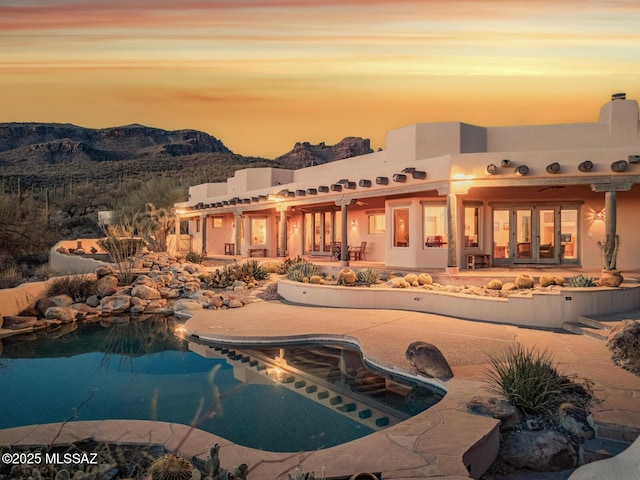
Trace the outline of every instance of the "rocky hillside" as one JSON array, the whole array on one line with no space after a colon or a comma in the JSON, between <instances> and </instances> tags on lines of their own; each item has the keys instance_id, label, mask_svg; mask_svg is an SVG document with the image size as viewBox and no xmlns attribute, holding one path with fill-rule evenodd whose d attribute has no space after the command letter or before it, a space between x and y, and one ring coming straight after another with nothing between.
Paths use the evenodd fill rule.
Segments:
<instances>
[{"instance_id":1,"label":"rocky hillside","mask_svg":"<svg viewBox=\"0 0 640 480\"><path fill-rule=\"evenodd\" d=\"M205 133L193 130L169 131L137 125L132 125L101 129L90 129L67 124L6 123L0 125L0 164L7 165L16 161L26 161L32 163L56 163L76 161L90 161L123 160L159 155L178 156L199 153L232 153L221 141Z\"/></svg>"},{"instance_id":2,"label":"rocky hillside","mask_svg":"<svg viewBox=\"0 0 640 480\"><path fill-rule=\"evenodd\" d=\"M327 145L323 142L314 146L308 142L296 143L293 149L289 152L281 156L276 158L276 162L289 169L297 169L326 163L365 154L374 152L370 147L370 140L357 137L346 137L337 144L332 146Z\"/></svg>"}]
</instances>

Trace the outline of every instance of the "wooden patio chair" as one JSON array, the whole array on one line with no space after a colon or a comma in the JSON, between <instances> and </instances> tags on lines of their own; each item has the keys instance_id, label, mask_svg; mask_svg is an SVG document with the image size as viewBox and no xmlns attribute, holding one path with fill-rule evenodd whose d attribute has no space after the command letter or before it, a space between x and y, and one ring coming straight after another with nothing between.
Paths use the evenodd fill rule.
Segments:
<instances>
[{"instance_id":1,"label":"wooden patio chair","mask_svg":"<svg viewBox=\"0 0 640 480\"><path fill-rule=\"evenodd\" d=\"M355 247L351 248L349 252L350 254L350 259L353 260L366 260L366 246L367 242L361 242L361 244L359 247Z\"/></svg>"}]
</instances>

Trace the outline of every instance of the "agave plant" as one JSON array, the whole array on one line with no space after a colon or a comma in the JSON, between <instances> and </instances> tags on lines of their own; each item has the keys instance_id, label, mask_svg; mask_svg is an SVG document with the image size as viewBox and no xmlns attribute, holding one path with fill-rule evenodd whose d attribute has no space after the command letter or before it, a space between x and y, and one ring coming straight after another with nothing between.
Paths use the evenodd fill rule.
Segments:
<instances>
[{"instance_id":1,"label":"agave plant","mask_svg":"<svg viewBox=\"0 0 640 480\"><path fill-rule=\"evenodd\" d=\"M377 271L373 269L369 268L363 268L357 272L356 279L357 277L357 283L368 285L374 284L378 282L379 275Z\"/></svg>"},{"instance_id":2,"label":"agave plant","mask_svg":"<svg viewBox=\"0 0 640 480\"><path fill-rule=\"evenodd\" d=\"M313 276L318 274L318 268L315 264L307 262L294 264L290 269L287 274L287 278L290 280L302 282L304 278L310 279Z\"/></svg>"},{"instance_id":3,"label":"agave plant","mask_svg":"<svg viewBox=\"0 0 640 480\"><path fill-rule=\"evenodd\" d=\"M597 285L592 278L584 276L582 273L578 275L573 277L568 280L568 285L572 287L593 287L597 286Z\"/></svg>"}]
</instances>

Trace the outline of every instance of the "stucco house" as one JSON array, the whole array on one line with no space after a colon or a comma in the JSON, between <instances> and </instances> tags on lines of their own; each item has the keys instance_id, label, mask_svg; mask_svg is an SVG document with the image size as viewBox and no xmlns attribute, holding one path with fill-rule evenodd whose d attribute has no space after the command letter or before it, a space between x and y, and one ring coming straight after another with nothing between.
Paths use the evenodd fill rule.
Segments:
<instances>
[{"instance_id":1,"label":"stucco house","mask_svg":"<svg viewBox=\"0 0 640 480\"><path fill-rule=\"evenodd\" d=\"M638 103L617 93L601 109L596 123L493 127L483 127L457 122L417 124L389 131L383 151L298 170L259 168L240 170L225 182L196 185L189 189L189 201L175 205L184 233L173 247L212 255L323 256L341 259L343 264L360 260L378 262L389 267L463 269L485 265L508 266L519 264L570 265L599 269L602 265L599 243L619 235L618 268L640 269L638 214L640 208L640 139Z\"/></svg>"}]
</instances>

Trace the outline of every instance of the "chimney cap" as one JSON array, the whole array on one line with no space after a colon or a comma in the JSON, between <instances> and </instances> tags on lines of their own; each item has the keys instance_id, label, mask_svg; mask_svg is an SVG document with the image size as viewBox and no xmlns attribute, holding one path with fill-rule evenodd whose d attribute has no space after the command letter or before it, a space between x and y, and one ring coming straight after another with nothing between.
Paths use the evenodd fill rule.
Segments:
<instances>
[{"instance_id":1,"label":"chimney cap","mask_svg":"<svg viewBox=\"0 0 640 480\"><path fill-rule=\"evenodd\" d=\"M612 102L614 100L626 100L626 93L614 93L615 94L612 94L611 98Z\"/></svg>"}]
</instances>

